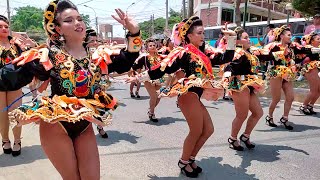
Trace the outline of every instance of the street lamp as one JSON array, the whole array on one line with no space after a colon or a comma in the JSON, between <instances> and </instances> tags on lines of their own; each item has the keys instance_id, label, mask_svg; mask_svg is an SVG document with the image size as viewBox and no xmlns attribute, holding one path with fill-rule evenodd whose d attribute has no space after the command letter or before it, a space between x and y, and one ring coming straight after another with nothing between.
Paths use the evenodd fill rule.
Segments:
<instances>
[{"instance_id":1,"label":"street lamp","mask_svg":"<svg viewBox=\"0 0 320 180\"><path fill-rule=\"evenodd\" d=\"M285 8L287 11L287 27L289 24L290 12L294 9L291 3L287 3L289 4L286 4Z\"/></svg>"},{"instance_id":2,"label":"street lamp","mask_svg":"<svg viewBox=\"0 0 320 180\"><path fill-rule=\"evenodd\" d=\"M95 10L94 10L95 9L87 5L82 5L93 10L94 11L95 15L95 22L97 34L99 34L98 27L98 18Z\"/></svg>"},{"instance_id":3,"label":"street lamp","mask_svg":"<svg viewBox=\"0 0 320 180\"><path fill-rule=\"evenodd\" d=\"M134 4L135 6L135 2L131 3L127 8L126 11L126 15L128 15L128 12L129 8L133 6ZM124 33L124 37L126 37L126 29L127 28L123 27Z\"/></svg>"}]
</instances>

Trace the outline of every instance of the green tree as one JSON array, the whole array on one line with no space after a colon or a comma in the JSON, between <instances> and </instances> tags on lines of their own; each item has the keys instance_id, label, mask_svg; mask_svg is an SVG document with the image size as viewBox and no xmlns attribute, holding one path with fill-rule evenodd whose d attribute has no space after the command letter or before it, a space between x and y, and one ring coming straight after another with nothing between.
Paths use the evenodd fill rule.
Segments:
<instances>
[{"instance_id":1,"label":"green tree","mask_svg":"<svg viewBox=\"0 0 320 180\"><path fill-rule=\"evenodd\" d=\"M31 28L32 29L36 28L40 28L42 27L43 17L43 11L42 9L30 6L24 6L26 7L21 7L14 9L16 10L16 14L12 16L11 29L14 31L22 31L24 32Z\"/></svg>"},{"instance_id":2,"label":"green tree","mask_svg":"<svg viewBox=\"0 0 320 180\"><path fill-rule=\"evenodd\" d=\"M90 27L90 21L91 23L89 15L87 15L81 14L81 16L87 28Z\"/></svg>"},{"instance_id":3,"label":"green tree","mask_svg":"<svg viewBox=\"0 0 320 180\"><path fill-rule=\"evenodd\" d=\"M34 39L38 42L44 42L47 37L43 28L43 13L44 13L43 9L31 6L27 6L23 7L15 8L16 14L12 16L11 29L11 30L19 32L27 32L30 38ZM80 14L86 26L89 27L90 21L89 15Z\"/></svg>"},{"instance_id":4,"label":"green tree","mask_svg":"<svg viewBox=\"0 0 320 180\"><path fill-rule=\"evenodd\" d=\"M297 10L301 12L305 15L308 16L312 16L318 13L320 13L320 0L293 0L292 3L293 7Z\"/></svg>"},{"instance_id":5,"label":"green tree","mask_svg":"<svg viewBox=\"0 0 320 180\"><path fill-rule=\"evenodd\" d=\"M142 34L142 38L145 39L151 36L152 32L152 23L150 19L149 21L145 21L140 23L139 24ZM170 9L169 13L168 28L171 29L175 23L179 23L182 19L182 14L179 12L175 11L172 9ZM165 18L164 18L161 17L154 20L154 34L163 33L165 29Z\"/></svg>"}]
</instances>

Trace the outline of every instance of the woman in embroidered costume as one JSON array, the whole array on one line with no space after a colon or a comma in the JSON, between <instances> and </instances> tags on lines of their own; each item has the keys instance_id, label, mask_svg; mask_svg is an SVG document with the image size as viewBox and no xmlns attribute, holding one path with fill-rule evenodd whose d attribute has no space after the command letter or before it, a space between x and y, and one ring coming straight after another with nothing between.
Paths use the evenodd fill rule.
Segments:
<instances>
[{"instance_id":1,"label":"woman in embroidered costume","mask_svg":"<svg viewBox=\"0 0 320 180\"><path fill-rule=\"evenodd\" d=\"M20 155L21 151L21 127L17 127L13 128L14 142L13 148L11 148L11 143L9 139L9 119L8 112L3 111L3 109L13 102L16 98L22 95L22 91L20 86L20 88L10 90L6 88L0 88L0 129L2 140L2 147L5 154L11 154L14 156ZM3 68L5 66L10 69L13 68L12 61L22 53L23 45L21 42L17 41L18 39L9 36L9 22L7 18L1 15L0 16L0 68ZM9 109L10 111L15 108L21 105L22 101L20 99L14 106ZM0 86L5 85L5 82L2 80L0 80ZM4 73L0 70L0 74Z\"/></svg>"},{"instance_id":2,"label":"woman in embroidered costume","mask_svg":"<svg viewBox=\"0 0 320 180\"><path fill-rule=\"evenodd\" d=\"M179 33L180 40L184 42L185 46L176 48L159 64L151 69L133 77L129 77L127 81L147 81L151 79L157 79L161 77L166 73L170 74L182 69L186 75L170 88L161 92L161 96L173 97L179 95L178 101L180 108L188 123L190 131L184 142L182 156L178 164L184 174L189 177L197 177L203 170L195 164L195 158L199 151L206 141L213 133L214 129L211 118L207 110L200 100L200 98L204 98L214 100L223 95L223 87L213 80L212 64L222 64L232 60L234 53L234 46L232 51L227 49L225 53L221 53L214 49L209 47L204 51L204 29L201 20L195 16L186 20L180 24ZM234 38L233 41L235 40L235 36L228 39Z\"/></svg>"},{"instance_id":3,"label":"woman in embroidered costume","mask_svg":"<svg viewBox=\"0 0 320 180\"><path fill-rule=\"evenodd\" d=\"M85 42L87 50L88 53L89 51L92 55L94 53L99 45L97 37L97 34L95 30L91 29L87 29L86 32ZM101 137L104 138L108 138L108 135L106 131L104 131L103 127L101 125L97 125L97 130ZM107 84L105 84L106 86L107 89ZM100 77L103 78L105 77ZM107 76L106 74L105 76Z\"/></svg>"},{"instance_id":4,"label":"woman in embroidered costume","mask_svg":"<svg viewBox=\"0 0 320 180\"><path fill-rule=\"evenodd\" d=\"M308 54L317 53L317 49L311 48L306 48L296 43L292 43L291 40L292 35L289 28L284 25L284 26L275 29L275 41L269 44L264 47L266 51L270 51L273 56L271 60L271 66L268 67L267 75L270 79L270 85L272 98L272 102L270 103L268 116L266 116L266 121L270 127L274 127L278 126L273 122L273 113L281 97L281 89L283 89L285 96L284 111L283 115L280 120L286 129L291 130L294 128L288 124L288 117L291 106L294 99L293 85L292 81L295 79L296 67L295 63L300 63L300 58L296 58L297 55L302 54Z\"/></svg>"},{"instance_id":5,"label":"woman in embroidered costume","mask_svg":"<svg viewBox=\"0 0 320 180\"><path fill-rule=\"evenodd\" d=\"M319 75L320 59L319 54L311 54L307 55L302 63L302 67L301 71L302 73L306 78L309 84L310 90L310 91L302 105L299 109L305 114L308 115L312 115L317 113L313 110L313 107L320 95L320 80ZM314 32L311 33L303 37L304 42L305 40L306 46L304 47L320 47L320 35Z\"/></svg>"},{"instance_id":6,"label":"woman in embroidered costume","mask_svg":"<svg viewBox=\"0 0 320 180\"><path fill-rule=\"evenodd\" d=\"M141 71L141 69L152 70L158 67L159 67L161 60L166 56L160 55L157 52L156 44L156 40L150 38L146 40L147 54L142 54L135 62L132 68L135 71ZM144 85L150 97L149 104L149 108L148 112L149 120L154 122L158 122L158 120L155 116L155 109L158 104L159 104L160 100L156 91L160 89L162 82L163 84L165 79L161 78L160 79L152 81L144 81Z\"/></svg>"},{"instance_id":7,"label":"woman in embroidered costume","mask_svg":"<svg viewBox=\"0 0 320 180\"><path fill-rule=\"evenodd\" d=\"M134 61L138 57L141 44L141 39L138 25L121 10L115 9L119 17L112 17L130 31L127 36L128 40L128 49L114 50L104 46L100 46L90 59L90 54L83 45L83 41L86 35L85 26L77 9L69 0L55 0L50 3L45 12L45 19L44 26L51 44L48 48L32 49L24 53L18 58L13 61L17 66L28 70L25 72L16 72L15 76L18 78L31 76L31 80L19 82L13 85L17 87L21 87L27 84L32 80L33 76L44 82L40 87L40 91L46 89L46 85L51 82L51 97L43 97L40 104L24 105L11 112L11 116L18 117L17 121L18 125L26 124L31 122L40 121L40 137L42 148L63 179L100 179L100 165L97 145L91 122L104 126L109 124L111 119L109 111L116 108L116 100L110 95L105 93L100 87L99 82L102 74L107 74L115 71L121 73L129 71ZM9 82L13 82L12 77L6 76L0 77Z\"/></svg>"},{"instance_id":8,"label":"woman in embroidered costume","mask_svg":"<svg viewBox=\"0 0 320 180\"><path fill-rule=\"evenodd\" d=\"M174 49L174 45L170 38L165 38L163 41L163 47L160 49L158 51L159 54L167 55Z\"/></svg>"},{"instance_id":9,"label":"woman in embroidered costume","mask_svg":"<svg viewBox=\"0 0 320 180\"><path fill-rule=\"evenodd\" d=\"M261 105L257 96L255 92L263 92L265 89L265 82L259 77L257 75L260 65L259 58L263 58L260 50L256 48L250 46L250 40L249 35L240 27L238 27L234 30L237 34L237 39L243 41L243 45L236 48L235 55L232 62L229 63L224 69L224 75L223 80L226 84L226 86L229 91L234 102L236 116L232 124L231 136L228 139L229 147L235 150L243 151L244 149L239 143L237 139L240 130L244 122L248 116L248 112L251 111L251 115L248 117L246 128L244 132L240 137L240 141L244 143L248 149L252 149L256 146L251 143L249 139L252 131L261 117L263 116L263 111Z\"/></svg>"}]
</instances>

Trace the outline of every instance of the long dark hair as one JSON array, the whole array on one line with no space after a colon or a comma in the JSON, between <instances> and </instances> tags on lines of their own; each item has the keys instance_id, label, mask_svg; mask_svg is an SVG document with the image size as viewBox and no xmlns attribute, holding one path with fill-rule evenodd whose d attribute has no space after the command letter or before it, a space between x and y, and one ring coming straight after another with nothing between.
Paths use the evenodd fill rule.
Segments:
<instances>
[{"instance_id":1,"label":"long dark hair","mask_svg":"<svg viewBox=\"0 0 320 180\"><path fill-rule=\"evenodd\" d=\"M0 21L3 21L9 25L9 21L8 18L2 15L0 15Z\"/></svg>"},{"instance_id":2,"label":"long dark hair","mask_svg":"<svg viewBox=\"0 0 320 180\"><path fill-rule=\"evenodd\" d=\"M67 0L60 0L57 4L57 8L55 18L55 24L59 25L58 21L57 20L58 16L59 18L59 14L63 12L64 10L69 9L73 9L77 11L78 11L78 9L75 4L74 5L71 1Z\"/></svg>"},{"instance_id":3,"label":"long dark hair","mask_svg":"<svg viewBox=\"0 0 320 180\"><path fill-rule=\"evenodd\" d=\"M194 21L193 22L190 27L186 33L185 37L185 41L188 45L190 42L190 41L187 35L193 32L195 28L195 27L202 26L203 26L202 20L200 19L198 19Z\"/></svg>"}]
</instances>

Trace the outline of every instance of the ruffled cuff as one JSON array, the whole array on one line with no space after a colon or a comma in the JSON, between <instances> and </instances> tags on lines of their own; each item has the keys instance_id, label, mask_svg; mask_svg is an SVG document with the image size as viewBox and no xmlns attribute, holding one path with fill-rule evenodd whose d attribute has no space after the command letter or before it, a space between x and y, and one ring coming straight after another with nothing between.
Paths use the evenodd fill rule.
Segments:
<instances>
[{"instance_id":1,"label":"ruffled cuff","mask_svg":"<svg viewBox=\"0 0 320 180\"><path fill-rule=\"evenodd\" d=\"M272 54L274 57L276 61L283 60L285 60L284 51L278 51L276 52L272 52Z\"/></svg>"},{"instance_id":2,"label":"ruffled cuff","mask_svg":"<svg viewBox=\"0 0 320 180\"><path fill-rule=\"evenodd\" d=\"M127 40L127 49L125 49L129 52L139 52L142 46L142 42L140 30L139 32L135 34L131 34L129 31L127 35L126 34Z\"/></svg>"},{"instance_id":3,"label":"ruffled cuff","mask_svg":"<svg viewBox=\"0 0 320 180\"><path fill-rule=\"evenodd\" d=\"M237 37L235 36L229 36L228 35L227 40L226 50L235 50L236 46L236 41Z\"/></svg>"},{"instance_id":4,"label":"ruffled cuff","mask_svg":"<svg viewBox=\"0 0 320 180\"><path fill-rule=\"evenodd\" d=\"M311 48L312 53L315 54L319 54L320 52L320 48Z\"/></svg>"},{"instance_id":5,"label":"ruffled cuff","mask_svg":"<svg viewBox=\"0 0 320 180\"><path fill-rule=\"evenodd\" d=\"M135 76L138 81L141 82L147 81L151 80L149 75L148 72L149 71L145 71L141 73L136 75L137 76Z\"/></svg>"}]
</instances>

